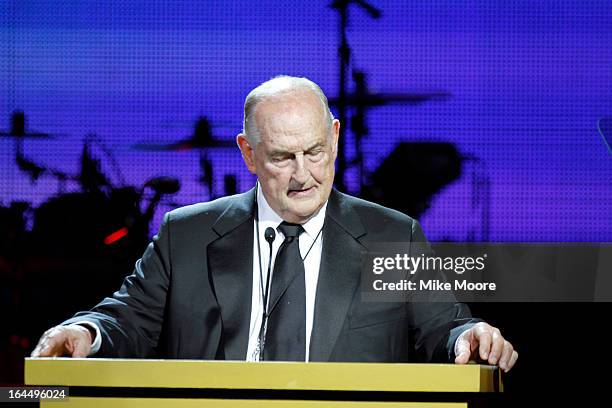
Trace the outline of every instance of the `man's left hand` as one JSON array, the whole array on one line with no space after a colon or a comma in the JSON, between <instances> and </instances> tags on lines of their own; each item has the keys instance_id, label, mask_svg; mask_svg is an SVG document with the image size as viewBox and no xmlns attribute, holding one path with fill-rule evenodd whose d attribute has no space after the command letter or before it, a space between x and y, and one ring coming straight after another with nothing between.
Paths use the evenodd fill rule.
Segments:
<instances>
[{"instance_id":1,"label":"man's left hand","mask_svg":"<svg viewBox=\"0 0 612 408\"><path fill-rule=\"evenodd\" d=\"M480 360L492 365L498 365L504 372L508 372L514 365L518 358L518 354L514 349L511 343L501 335L500 330L484 322L480 322L475 325L461 334L458 338L455 345L455 364L465 364L471 361L476 361Z\"/></svg>"}]
</instances>

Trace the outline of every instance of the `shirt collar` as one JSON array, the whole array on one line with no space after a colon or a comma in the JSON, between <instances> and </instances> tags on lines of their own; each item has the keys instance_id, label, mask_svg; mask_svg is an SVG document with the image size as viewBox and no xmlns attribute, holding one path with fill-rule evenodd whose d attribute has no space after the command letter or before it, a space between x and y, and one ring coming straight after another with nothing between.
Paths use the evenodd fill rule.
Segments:
<instances>
[{"instance_id":1,"label":"shirt collar","mask_svg":"<svg viewBox=\"0 0 612 408\"><path fill-rule=\"evenodd\" d=\"M277 227L284 221L269 205L262 191L259 183L257 183L257 197L258 219L263 231L268 227L272 227L277 231ZM317 235L323 226L328 201L326 201L319 211L305 223L301 225L311 239L315 239Z\"/></svg>"}]
</instances>

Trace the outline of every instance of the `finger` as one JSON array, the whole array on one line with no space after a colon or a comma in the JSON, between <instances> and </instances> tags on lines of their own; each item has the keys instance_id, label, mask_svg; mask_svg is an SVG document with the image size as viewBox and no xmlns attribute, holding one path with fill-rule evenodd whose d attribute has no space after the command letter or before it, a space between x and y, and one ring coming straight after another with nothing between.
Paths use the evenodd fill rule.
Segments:
<instances>
[{"instance_id":1,"label":"finger","mask_svg":"<svg viewBox=\"0 0 612 408\"><path fill-rule=\"evenodd\" d=\"M75 358L83 358L88 357L89 353L91 349L91 342L89 337L81 336L72 339L71 344L71 356Z\"/></svg>"},{"instance_id":2,"label":"finger","mask_svg":"<svg viewBox=\"0 0 612 408\"><path fill-rule=\"evenodd\" d=\"M491 332L487 329L491 326L486 325L489 326L483 329L475 331L475 336L479 344L479 354L481 359L487 361L491 350L491 345L492 341Z\"/></svg>"},{"instance_id":3,"label":"finger","mask_svg":"<svg viewBox=\"0 0 612 408\"><path fill-rule=\"evenodd\" d=\"M36 347L35 347L31 353L30 357L34 358L39 357L40 357L40 349L41 345L40 344L40 339L39 342Z\"/></svg>"},{"instance_id":4,"label":"finger","mask_svg":"<svg viewBox=\"0 0 612 408\"><path fill-rule=\"evenodd\" d=\"M506 372L510 371L515 364L518 358L518 353L517 351L513 351L513 352L510 359L508 363L508 366Z\"/></svg>"},{"instance_id":5,"label":"finger","mask_svg":"<svg viewBox=\"0 0 612 408\"><path fill-rule=\"evenodd\" d=\"M57 332L50 336L46 340L44 346L41 350L41 356L46 357L54 357L63 356L65 347L64 345L65 341L65 334L61 332Z\"/></svg>"},{"instance_id":6,"label":"finger","mask_svg":"<svg viewBox=\"0 0 612 408\"><path fill-rule=\"evenodd\" d=\"M504 342L503 351L499 360L499 367L503 370L507 372L510 359L512 356L514 350L512 344L506 340Z\"/></svg>"},{"instance_id":7,"label":"finger","mask_svg":"<svg viewBox=\"0 0 612 408\"><path fill-rule=\"evenodd\" d=\"M41 357L41 351L44 346L45 348L47 338L52 329L49 329L42 334L36 346L32 352L30 357Z\"/></svg>"},{"instance_id":8,"label":"finger","mask_svg":"<svg viewBox=\"0 0 612 408\"><path fill-rule=\"evenodd\" d=\"M492 328L491 335L492 342L491 345L491 349L488 361L489 364L494 365L498 364L500 358L503 352L505 340L497 328Z\"/></svg>"},{"instance_id":9,"label":"finger","mask_svg":"<svg viewBox=\"0 0 612 408\"><path fill-rule=\"evenodd\" d=\"M468 363L471 355L470 341L466 339L460 338L457 342L456 353L455 364L464 364Z\"/></svg>"},{"instance_id":10,"label":"finger","mask_svg":"<svg viewBox=\"0 0 612 408\"><path fill-rule=\"evenodd\" d=\"M42 337L33 353L37 357L55 357L59 355L63 354L65 337L65 333L61 330L56 327L45 332Z\"/></svg>"},{"instance_id":11,"label":"finger","mask_svg":"<svg viewBox=\"0 0 612 408\"><path fill-rule=\"evenodd\" d=\"M78 340L80 341L75 342L75 346L71 356L74 358L85 358L89 356L90 349L91 349L90 345L85 342L82 341L82 340Z\"/></svg>"},{"instance_id":12,"label":"finger","mask_svg":"<svg viewBox=\"0 0 612 408\"><path fill-rule=\"evenodd\" d=\"M36 346L31 353L31 357L40 357L41 347L42 349L43 345L44 334L39 340Z\"/></svg>"}]
</instances>

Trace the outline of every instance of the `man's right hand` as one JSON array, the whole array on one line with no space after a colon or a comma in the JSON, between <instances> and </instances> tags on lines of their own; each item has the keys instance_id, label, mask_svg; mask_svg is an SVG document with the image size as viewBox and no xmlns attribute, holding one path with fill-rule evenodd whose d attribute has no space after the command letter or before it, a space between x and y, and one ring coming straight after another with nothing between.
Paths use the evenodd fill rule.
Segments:
<instances>
[{"instance_id":1,"label":"man's right hand","mask_svg":"<svg viewBox=\"0 0 612 408\"><path fill-rule=\"evenodd\" d=\"M72 324L65 326L56 326L46 331L41 337L36 347L31 353L31 357L57 357L66 356L78 358L83 358L88 356L91 350L92 340L92 335L88 329L81 325Z\"/></svg>"}]
</instances>

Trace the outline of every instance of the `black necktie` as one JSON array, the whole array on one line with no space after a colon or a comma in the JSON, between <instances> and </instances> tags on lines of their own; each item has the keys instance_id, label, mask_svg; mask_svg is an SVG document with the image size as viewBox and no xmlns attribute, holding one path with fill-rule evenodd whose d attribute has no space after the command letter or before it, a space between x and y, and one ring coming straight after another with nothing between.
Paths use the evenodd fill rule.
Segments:
<instances>
[{"instance_id":1,"label":"black necktie","mask_svg":"<svg viewBox=\"0 0 612 408\"><path fill-rule=\"evenodd\" d=\"M282 222L278 228L284 235L285 239L278 251L275 262L272 277L268 313L268 318L264 351L264 360L291 361L305 361L306 338L305 321L306 308L305 303L305 271L299 248L299 236L304 230L301 225Z\"/></svg>"}]
</instances>

